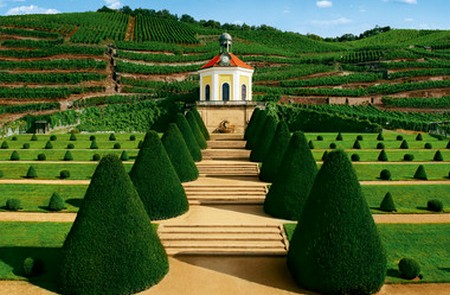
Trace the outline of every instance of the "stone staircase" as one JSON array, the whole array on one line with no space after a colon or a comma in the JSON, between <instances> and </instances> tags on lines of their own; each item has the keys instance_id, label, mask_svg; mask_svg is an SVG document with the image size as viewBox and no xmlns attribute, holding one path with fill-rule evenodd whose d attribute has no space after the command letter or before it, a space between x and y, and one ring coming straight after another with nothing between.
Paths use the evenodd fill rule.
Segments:
<instances>
[{"instance_id":1,"label":"stone staircase","mask_svg":"<svg viewBox=\"0 0 450 295\"><path fill-rule=\"evenodd\" d=\"M282 226L274 225L175 225L159 225L158 233L168 255L247 255L270 256L282 256L286 255L288 247L286 235Z\"/></svg>"},{"instance_id":2,"label":"stone staircase","mask_svg":"<svg viewBox=\"0 0 450 295\"><path fill-rule=\"evenodd\" d=\"M235 205L239 204L244 205L262 205L268 190L265 184L262 185L256 184L225 186L215 185L203 185L189 184L183 184L190 204L193 205Z\"/></svg>"},{"instance_id":3,"label":"stone staircase","mask_svg":"<svg viewBox=\"0 0 450 295\"><path fill-rule=\"evenodd\" d=\"M259 173L259 167L257 163L232 161L234 162L218 161L203 161L196 164L198 168L200 176L217 176L225 177L229 176L242 177L258 177Z\"/></svg>"},{"instance_id":4,"label":"stone staircase","mask_svg":"<svg viewBox=\"0 0 450 295\"><path fill-rule=\"evenodd\" d=\"M211 134L211 138L208 142L208 148L202 151L203 160L235 160L248 161L251 151L245 149L246 141L243 140L243 134Z\"/></svg>"}]
</instances>

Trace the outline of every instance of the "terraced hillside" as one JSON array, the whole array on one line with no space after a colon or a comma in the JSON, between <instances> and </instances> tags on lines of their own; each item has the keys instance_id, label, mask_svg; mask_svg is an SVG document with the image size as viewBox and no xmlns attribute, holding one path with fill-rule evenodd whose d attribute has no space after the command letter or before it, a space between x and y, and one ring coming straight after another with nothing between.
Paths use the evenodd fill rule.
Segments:
<instances>
[{"instance_id":1,"label":"terraced hillside","mask_svg":"<svg viewBox=\"0 0 450 295\"><path fill-rule=\"evenodd\" d=\"M89 12L49 15L33 15L0 17L0 123L4 124L29 114L46 114L61 111L124 103L140 104L144 101L170 97L176 100L194 100L198 98L197 70L217 53L217 36L227 29L234 39L233 52L255 68L253 93L258 100L321 104L373 104L380 108L391 108L406 110L444 111L450 107L450 31L392 30L353 42L326 42L318 37L280 31L270 27L220 26L199 22L185 22L154 16L134 16L116 12ZM447 113L437 120L449 118Z\"/></svg>"}]
</instances>

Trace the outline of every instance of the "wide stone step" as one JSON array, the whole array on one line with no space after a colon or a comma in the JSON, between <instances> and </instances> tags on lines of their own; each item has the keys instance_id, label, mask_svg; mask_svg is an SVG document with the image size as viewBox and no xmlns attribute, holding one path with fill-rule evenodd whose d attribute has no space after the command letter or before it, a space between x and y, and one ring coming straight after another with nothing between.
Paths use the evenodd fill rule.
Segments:
<instances>
[{"instance_id":1,"label":"wide stone step","mask_svg":"<svg viewBox=\"0 0 450 295\"><path fill-rule=\"evenodd\" d=\"M248 160L250 156L250 152L249 150L237 149L204 149L206 150L202 150L202 155L203 159L208 160L206 159L213 160Z\"/></svg>"},{"instance_id":2,"label":"wide stone step","mask_svg":"<svg viewBox=\"0 0 450 295\"><path fill-rule=\"evenodd\" d=\"M244 187L220 187L212 186L208 187L198 186L184 186L185 191L190 193L199 192L197 193L209 192L213 193L214 192L227 194L229 193L233 193L237 192L242 193L265 193L267 192L267 188L266 186Z\"/></svg>"},{"instance_id":3,"label":"wide stone step","mask_svg":"<svg viewBox=\"0 0 450 295\"><path fill-rule=\"evenodd\" d=\"M248 233L238 233L240 232L232 234L216 233L210 233L202 235L195 234L191 233L159 233L160 238L166 241L174 240L178 241L182 240L183 241L229 241L233 242L236 241L248 241L250 237ZM263 242L268 241L272 242L275 241L282 241L282 237L277 233L265 234L267 233L258 233L254 234L251 234L251 241L259 241Z\"/></svg>"},{"instance_id":4,"label":"wide stone step","mask_svg":"<svg viewBox=\"0 0 450 295\"><path fill-rule=\"evenodd\" d=\"M220 249L216 248L203 248L201 249L197 248L193 248L186 247L182 248L166 248L166 252L168 256L183 255L201 255L208 256L206 255L216 256L220 255L227 256L286 256L286 250L282 249L278 247L272 248L266 248L260 249L254 248L250 249L245 247L245 248Z\"/></svg>"},{"instance_id":5,"label":"wide stone step","mask_svg":"<svg viewBox=\"0 0 450 295\"><path fill-rule=\"evenodd\" d=\"M210 136L210 141L239 141L243 140L243 134L241 133L211 133Z\"/></svg>"},{"instance_id":6,"label":"wide stone step","mask_svg":"<svg viewBox=\"0 0 450 295\"><path fill-rule=\"evenodd\" d=\"M246 141L241 140L237 141L225 140L216 140L212 141L208 141L207 145L209 149L245 149L246 143Z\"/></svg>"}]
</instances>

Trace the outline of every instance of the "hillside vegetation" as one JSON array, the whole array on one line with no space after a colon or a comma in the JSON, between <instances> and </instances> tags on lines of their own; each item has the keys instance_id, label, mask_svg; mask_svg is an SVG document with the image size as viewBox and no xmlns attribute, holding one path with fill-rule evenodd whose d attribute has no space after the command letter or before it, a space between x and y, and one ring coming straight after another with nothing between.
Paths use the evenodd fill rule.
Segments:
<instances>
[{"instance_id":1,"label":"hillside vegetation","mask_svg":"<svg viewBox=\"0 0 450 295\"><path fill-rule=\"evenodd\" d=\"M285 32L267 26L253 27L222 24L212 21L195 21L184 14L180 19L163 13L154 15L129 14L110 11L45 15L7 16L0 18L0 123L4 124L29 114L48 114L69 109L81 109L102 105L126 103L141 103L146 100L166 98L182 101L198 99L198 83L197 70L218 52L218 35L227 30L233 37L233 52L255 68L253 92L256 100L319 104L373 104L380 108L431 110L443 110L432 120L447 121L450 114L444 112L450 108L450 31L414 30L381 30L362 35L358 40L343 42L322 39L316 36Z\"/></svg>"}]
</instances>

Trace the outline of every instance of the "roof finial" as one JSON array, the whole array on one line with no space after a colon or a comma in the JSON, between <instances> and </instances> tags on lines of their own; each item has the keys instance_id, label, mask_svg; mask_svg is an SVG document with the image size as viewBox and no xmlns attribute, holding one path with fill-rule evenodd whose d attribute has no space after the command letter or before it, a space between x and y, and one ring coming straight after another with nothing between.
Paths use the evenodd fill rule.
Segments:
<instances>
[{"instance_id":1,"label":"roof finial","mask_svg":"<svg viewBox=\"0 0 450 295\"><path fill-rule=\"evenodd\" d=\"M220 49L220 53L229 52L231 52L232 42L232 38L229 33L224 33L219 37Z\"/></svg>"}]
</instances>

